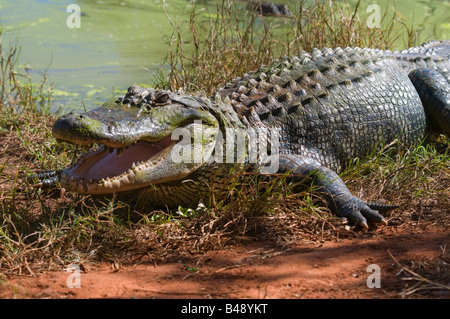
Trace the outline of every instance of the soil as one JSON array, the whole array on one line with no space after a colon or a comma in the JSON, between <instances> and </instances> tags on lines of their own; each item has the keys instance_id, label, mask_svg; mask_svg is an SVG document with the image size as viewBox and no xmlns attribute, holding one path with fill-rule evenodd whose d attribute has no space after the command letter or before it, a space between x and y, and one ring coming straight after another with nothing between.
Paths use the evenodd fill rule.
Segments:
<instances>
[{"instance_id":1,"label":"soil","mask_svg":"<svg viewBox=\"0 0 450 319\"><path fill-rule=\"evenodd\" d=\"M260 299L325 298L428 298L450 298L449 289L439 289L421 286L424 294L420 294L420 278L409 275L406 270L421 264L423 269L427 267L437 269L433 263L438 262L445 252L446 245L450 244L450 231L436 228L423 233L417 233L394 231L388 234L307 244L295 244L284 247L262 242L250 242L173 261L160 263L146 262L134 264L120 264L102 263L81 265L81 272L79 278L79 288L73 286L77 283L72 273L65 271L55 271L26 276L14 276L0 287L0 297L5 298L206 298L256 298ZM377 288L375 278L376 272L368 266L374 264L379 266L380 282ZM418 287L419 295L407 289Z\"/></svg>"}]
</instances>

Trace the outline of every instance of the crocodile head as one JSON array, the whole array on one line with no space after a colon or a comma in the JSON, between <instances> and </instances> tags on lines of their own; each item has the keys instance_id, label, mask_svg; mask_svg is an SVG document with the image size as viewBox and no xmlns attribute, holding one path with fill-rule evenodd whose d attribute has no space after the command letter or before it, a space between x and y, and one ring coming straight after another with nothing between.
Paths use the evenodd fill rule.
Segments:
<instances>
[{"instance_id":1,"label":"crocodile head","mask_svg":"<svg viewBox=\"0 0 450 319\"><path fill-rule=\"evenodd\" d=\"M162 90L144 89L132 85L126 95L109 101L97 109L81 114L70 113L59 118L53 125L52 132L56 139L78 145L100 145L97 149L81 156L74 165L62 171L60 178L61 185L69 190L89 194L105 194L132 190L158 184L182 179L200 167L211 153L215 145L215 134L219 129L218 119L209 111L211 104L209 99L178 94ZM175 156L173 150L182 143L185 151L198 152L200 145L204 160L181 160ZM195 132L205 132L209 134L196 134Z\"/></svg>"}]
</instances>

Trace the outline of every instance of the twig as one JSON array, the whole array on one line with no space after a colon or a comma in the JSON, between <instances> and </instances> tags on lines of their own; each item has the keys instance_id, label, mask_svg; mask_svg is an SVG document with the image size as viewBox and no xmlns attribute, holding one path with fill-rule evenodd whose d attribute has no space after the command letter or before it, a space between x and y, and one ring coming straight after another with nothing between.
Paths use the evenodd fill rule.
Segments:
<instances>
[{"instance_id":1,"label":"twig","mask_svg":"<svg viewBox=\"0 0 450 319\"><path fill-rule=\"evenodd\" d=\"M428 287L428 289L437 289L441 288L443 289L450 290L450 286L449 286L434 282L424 277L410 269L400 264L396 258L393 255L389 249L388 248L388 252L391 257L398 266L402 268L402 270L403 270L412 275L420 282L424 282L430 285L431 285L432 288ZM414 288L412 292L406 294L410 294L419 289L414 287L416 286L411 287Z\"/></svg>"}]
</instances>

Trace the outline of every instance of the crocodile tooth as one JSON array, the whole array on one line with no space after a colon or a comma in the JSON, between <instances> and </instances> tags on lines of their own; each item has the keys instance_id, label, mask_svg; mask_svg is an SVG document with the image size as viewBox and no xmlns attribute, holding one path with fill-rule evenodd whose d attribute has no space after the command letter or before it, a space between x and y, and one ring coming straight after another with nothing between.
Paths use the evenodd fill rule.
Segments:
<instances>
[{"instance_id":1,"label":"crocodile tooth","mask_svg":"<svg viewBox=\"0 0 450 319\"><path fill-rule=\"evenodd\" d=\"M117 148L117 155L120 156L121 156L123 152L123 148Z\"/></svg>"},{"instance_id":2,"label":"crocodile tooth","mask_svg":"<svg viewBox=\"0 0 450 319\"><path fill-rule=\"evenodd\" d=\"M136 168L136 165L134 161L132 164L132 169Z\"/></svg>"},{"instance_id":3,"label":"crocodile tooth","mask_svg":"<svg viewBox=\"0 0 450 319\"><path fill-rule=\"evenodd\" d=\"M121 185L120 180L115 180L112 182L112 186L118 188L120 188Z\"/></svg>"}]
</instances>

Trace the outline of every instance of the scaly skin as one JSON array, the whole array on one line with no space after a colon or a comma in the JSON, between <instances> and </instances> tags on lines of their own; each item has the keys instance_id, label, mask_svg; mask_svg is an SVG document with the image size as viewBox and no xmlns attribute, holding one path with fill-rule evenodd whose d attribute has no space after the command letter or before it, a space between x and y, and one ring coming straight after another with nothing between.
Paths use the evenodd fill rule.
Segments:
<instances>
[{"instance_id":1,"label":"scaly skin","mask_svg":"<svg viewBox=\"0 0 450 319\"><path fill-rule=\"evenodd\" d=\"M444 134L450 137L450 41L430 43L400 52L356 48L315 50L286 58L236 79L219 90L213 99L131 86L127 94L114 101L110 101L98 109L82 114L68 114L57 120L53 127L53 134L57 139L76 144L104 144L98 150L84 156L72 167L58 172L60 182L67 190L93 194L103 194L130 191L138 192L152 205L167 207L188 206L209 198L214 185L225 185L230 172L246 163L225 162L225 153L216 152L222 134L225 147L230 141L224 132L230 128L241 129L249 144L251 129L267 130L269 145L258 141L270 155L269 162L277 164L278 173L292 172L292 177L309 175L325 194L331 206L338 215L364 227L371 223L387 223L380 213L397 207L368 203L352 195L337 174L344 169L352 159L365 157L378 147L396 140L407 147L428 135ZM172 155L182 145L191 155L189 163L176 161ZM280 132L278 149L273 150L275 131ZM178 130L191 135L177 143L180 135ZM243 156L247 162L251 160L250 147ZM49 184L56 179L52 175L50 180L44 180L41 184ZM196 131L209 133L196 135ZM240 149L234 145L232 152ZM265 163L259 160L257 167Z\"/></svg>"}]
</instances>

